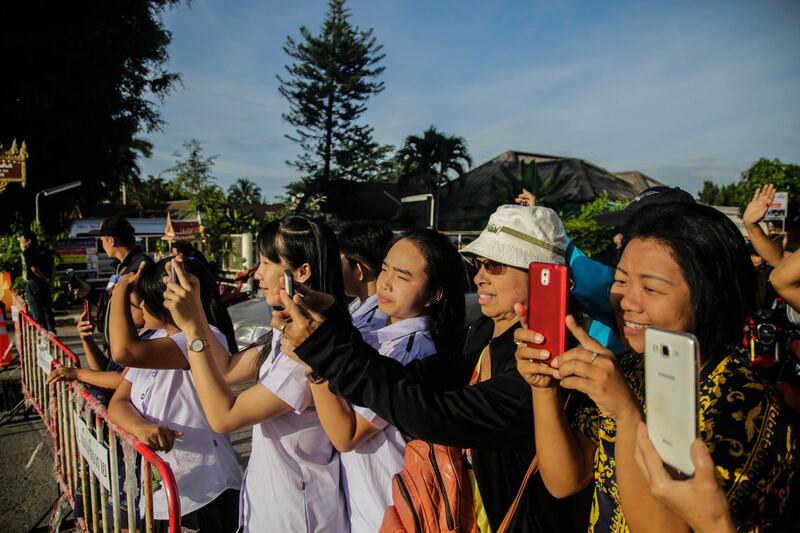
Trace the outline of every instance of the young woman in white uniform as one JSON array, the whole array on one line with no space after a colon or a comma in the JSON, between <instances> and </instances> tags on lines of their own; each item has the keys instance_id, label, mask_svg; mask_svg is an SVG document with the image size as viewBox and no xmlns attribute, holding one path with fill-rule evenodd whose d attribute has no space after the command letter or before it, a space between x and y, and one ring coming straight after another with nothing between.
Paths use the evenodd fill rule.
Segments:
<instances>
[{"instance_id":1,"label":"young woman in white uniform","mask_svg":"<svg viewBox=\"0 0 800 533\"><path fill-rule=\"evenodd\" d=\"M432 230L415 230L404 235L387 253L377 279L376 294L380 311L388 316L388 326L362 333L364 340L379 351L381 355L395 359L404 364L433 355L439 346L447 353L460 348L464 317L464 268L460 254L446 236ZM371 533L379 530L387 506L392 503L392 476L402 468L406 441L397 429L366 408L353 405L329 391L326 380L311 384L314 401L323 427L336 448L341 452L343 482L349 510L351 532Z\"/></svg>"},{"instance_id":2,"label":"young woman in white uniform","mask_svg":"<svg viewBox=\"0 0 800 533\"><path fill-rule=\"evenodd\" d=\"M165 269L163 263L154 265L143 263L138 272L124 276L114 290L110 309L111 353L130 359L130 352L138 355L137 368L125 368L123 378L109 404L109 414L112 420L158 452L171 467L177 483L181 507L181 526L194 530L232 532L236 530L237 503L242 479L241 470L228 437L215 432L211 429L199 403L187 360L188 355L185 335L175 325L165 308L163 298ZM139 339L133 324L129 302L131 290L135 290L148 323L160 323L161 327L145 340ZM155 531L166 531L169 515L163 487L153 493ZM225 345L225 337L216 327L211 333ZM220 364L225 364L228 352L219 352Z\"/></svg>"},{"instance_id":3,"label":"young woman in white uniform","mask_svg":"<svg viewBox=\"0 0 800 533\"><path fill-rule=\"evenodd\" d=\"M213 364L217 354L224 350L224 345L216 341L201 309L198 279L184 274L182 264L178 260L175 265L179 283L169 283L165 297L167 305L189 341L189 360L201 403L213 430L226 433L253 425L252 450L242 489L240 505L240 524L245 532L347 532L346 507L340 490L339 457L321 427L313 402L305 367L280 352L281 331L273 330L260 344L233 356L225 369ZM327 225L300 215L290 215L262 226L257 239L260 255L260 263L255 276L269 306L281 305L280 290L284 288L284 270L291 270L294 280L336 296L336 305L345 308L340 257L335 235ZM238 395L233 394L227 385L256 378L259 382Z\"/></svg>"}]
</instances>

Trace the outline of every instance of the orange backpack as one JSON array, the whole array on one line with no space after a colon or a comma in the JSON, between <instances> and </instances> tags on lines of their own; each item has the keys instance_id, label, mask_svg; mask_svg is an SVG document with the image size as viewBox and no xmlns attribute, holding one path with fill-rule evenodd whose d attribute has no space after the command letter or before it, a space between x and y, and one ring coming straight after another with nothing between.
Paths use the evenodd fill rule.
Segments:
<instances>
[{"instance_id":1,"label":"orange backpack","mask_svg":"<svg viewBox=\"0 0 800 533\"><path fill-rule=\"evenodd\" d=\"M379 533L476 532L473 504L472 489L464 461L463 450L413 439L406 446L403 469L392 478L393 503L387 508Z\"/></svg>"},{"instance_id":2,"label":"orange backpack","mask_svg":"<svg viewBox=\"0 0 800 533\"><path fill-rule=\"evenodd\" d=\"M462 450L419 440L412 440L406 446L403 469L392 478L393 504L386 509L379 533L478 533L474 512L472 489ZM538 459L534 457L518 492L497 533L503 533L510 523L529 479L538 469Z\"/></svg>"}]
</instances>

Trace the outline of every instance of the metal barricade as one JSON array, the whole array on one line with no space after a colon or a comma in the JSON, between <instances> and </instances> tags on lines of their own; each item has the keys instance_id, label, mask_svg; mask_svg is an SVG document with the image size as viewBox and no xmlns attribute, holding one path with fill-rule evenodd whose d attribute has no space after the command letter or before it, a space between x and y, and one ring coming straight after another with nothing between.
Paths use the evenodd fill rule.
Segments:
<instances>
[{"instance_id":1,"label":"metal barricade","mask_svg":"<svg viewBox=\"0 0 800 533\"><path fill-rule=\"evenodd\" d=\"M180 504L177 486L170 466L144 444L109 420L106 409L84 386L77 382L46 383L47 374L54 368L80 366L78 357L56 337L50 334L23 311L18 311L15 325L21 370L22 391L26 399L41 417L52 438L55 476L61 492L61 501L69 502L81 530L95 532L145 531L151 533L153 529L153 493L163 486L168 508L170 533L180 533ZM144 501L137 503L140 494Z\"/></svg>"}]
</instances>

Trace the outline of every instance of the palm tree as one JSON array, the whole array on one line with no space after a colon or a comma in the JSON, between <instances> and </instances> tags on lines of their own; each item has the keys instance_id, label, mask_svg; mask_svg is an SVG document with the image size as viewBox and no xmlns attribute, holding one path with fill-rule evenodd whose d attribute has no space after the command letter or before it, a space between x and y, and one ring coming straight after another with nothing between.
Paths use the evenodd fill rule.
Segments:
<instances>
[{"instance_id":1,"label":"palm tree","mask_svg":"<svg viewBox=\"0 0 800 533\"><path fill-rule=\"evenodd\" d=\"M406 138L404 145L397 153L396 158L400 168L398 183L403 187L419 185L427 191L436 194L439 186L449 183L454 173L459 177L463 176L472 164L472 159L468 153L466 142L462 137L450 136L439 131L432 125L422 136L411 135Z\"/></svg>"},{"instance_id":2,"label":"palm tree","mask_svg":"<svg viewBox=\"0 0 800 533\"><path fill-rule=\"evenodd\" d=\"M561 175L562 161L558 162L550 176L543 178L540 174L536 161L527 162L519 161L516 174L507 167L501 167L501 175L492 175L491 182L492 196L489 203L492 207L503 204L512 203L519 193L525 188L535 196L537 205L555 208L559 207L561 202L559 193L564 185L565 177Z\"/></svg>"},{"instance_id":3,"label":"palm tree","mask_svg":"<svg viewBox=\"0 0 800 533\"><path fill-rule=\"evenodd\" d=\"M252 205L263 203L261 188L254 182L246 178L239 178L228 188L227 199L233 205Z\"/></svg>"}]
</instances>

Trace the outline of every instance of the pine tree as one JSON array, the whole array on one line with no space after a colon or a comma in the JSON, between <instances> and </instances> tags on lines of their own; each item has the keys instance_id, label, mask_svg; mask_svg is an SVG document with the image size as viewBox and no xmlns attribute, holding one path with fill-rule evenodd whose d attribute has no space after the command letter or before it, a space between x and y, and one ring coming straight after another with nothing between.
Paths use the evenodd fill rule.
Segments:
<instances>
[{"instance_id":1,"label":"pine tree","mask_svg":"<svg viewBox=\"0 0 800 533\"><path fill-rule=\"evenodd\" d=\"M285 67L288 74L286 79L279 76L281 94L289 101L290 111L282 117L295 128L295 133L285 137L299 144L302 150L295 161L286 161L303 175L306 196L325 191L331 182L338 179L369 180L380 179L381 165L388 149L377 144L372 138L373 128L357 122L365 110L367 100L384 89L384 84L375 79L386 69L378 64L386 57L381 52L383 46L377 43L372 30L362 31L349 23L350 10L346 9L344 0L330 0L327 15L319 35L314 35L304 26L300 28L302 43L288 36L283 50L296 62Z\"/></svg>"}]
</instances>

